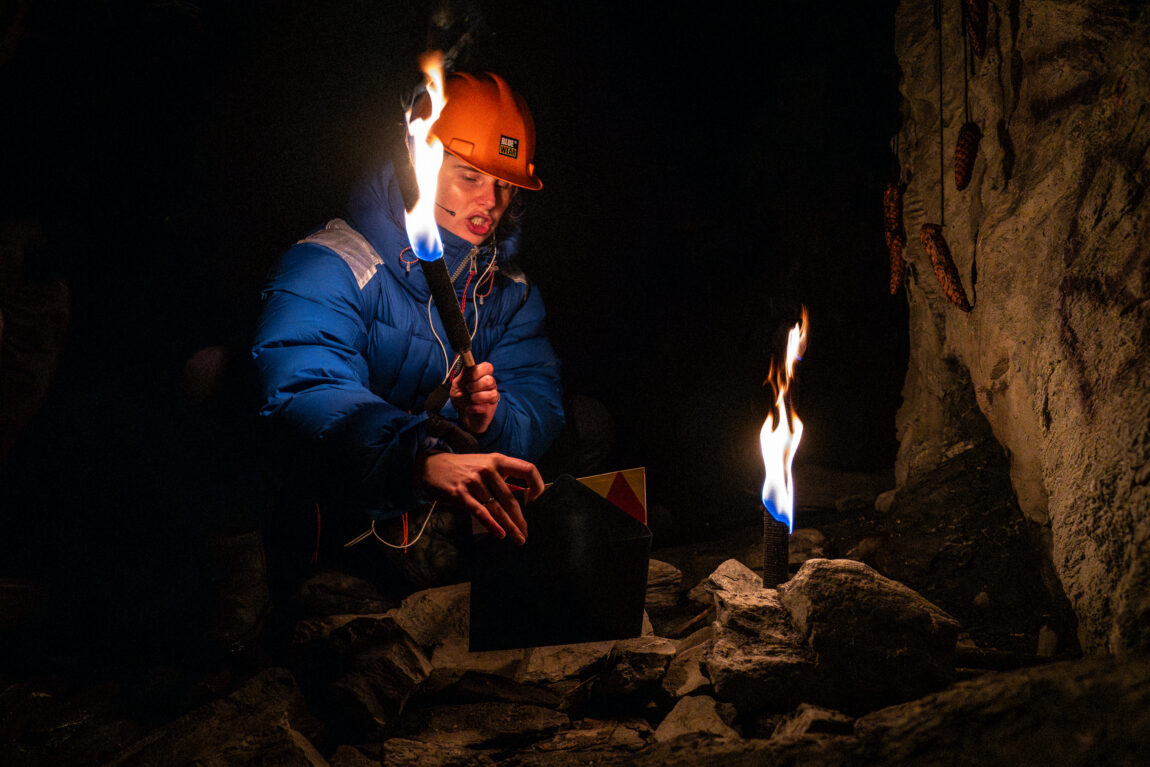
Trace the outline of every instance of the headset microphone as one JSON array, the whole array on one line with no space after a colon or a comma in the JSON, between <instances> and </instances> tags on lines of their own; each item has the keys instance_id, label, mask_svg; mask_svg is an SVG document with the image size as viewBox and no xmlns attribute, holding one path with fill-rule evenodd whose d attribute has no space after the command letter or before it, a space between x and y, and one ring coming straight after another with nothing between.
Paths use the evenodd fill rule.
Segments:
<instances>
[{"instance_id":1,"label":"headset microphone","mask_svg":"<svg viewBox=\"0 0 1150 767\"><path fill-rule=\"evenodd\" d=\"M454 217L456 214L456 212L447 208L447 207L437 202L436 201L436 205L444 210L449 214Z\"/></svg>"}]
</instances>

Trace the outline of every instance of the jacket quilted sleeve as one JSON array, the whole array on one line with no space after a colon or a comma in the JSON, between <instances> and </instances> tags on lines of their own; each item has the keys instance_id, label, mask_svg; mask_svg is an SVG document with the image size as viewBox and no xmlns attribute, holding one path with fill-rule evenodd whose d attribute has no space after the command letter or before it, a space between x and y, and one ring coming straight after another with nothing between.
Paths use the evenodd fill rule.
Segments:
<instances>
[{"instance_id":1,"label":"jacket quilted sleeve","mask_svg":"<svg viewBox=\"0 0 1150 767\"><path fill-rule=\"evenodd\" d=\"M481 359L492 363L500 394L500 400L490 427L479 439L480 448L489 452L499 452L533 461L541 457L563 426L564 416L562 407L560 365L544 331L544 304L538 290L530 289L517 307L500 313L506 320L489 348L480 348ZM453 419L458 416L448 403L443 413ZM522 294L518 291L506 291L518 300Z\"/></svg>"},{"instance_id":2,"label":"jacket quilted sleeve","mask_svg":"<svg viewBox=\"0 0 1150 767\"><path fill-rule=\"evenodd\" d=\"M367 330L361 289L346 262L327 248L304 243L289 249L263 292L264 304L252 352L263 390L261 414L275 423L273 433L291 443L293 457L284 468L311 486L354 502L383 517L408 509L414 503L413 478L415 456L423 438L422 416L413 415L370 391L368 365L362 354Z\"/></svg>"}]
</instances>

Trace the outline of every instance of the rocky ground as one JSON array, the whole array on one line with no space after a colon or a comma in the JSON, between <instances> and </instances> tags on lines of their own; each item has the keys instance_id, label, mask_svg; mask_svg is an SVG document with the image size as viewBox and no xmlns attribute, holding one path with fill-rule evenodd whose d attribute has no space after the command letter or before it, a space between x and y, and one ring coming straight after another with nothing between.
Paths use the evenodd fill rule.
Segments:
<instances>
[{"instance_id":1,"label":"rocky ground","mask_svg":"<svg viewBox=\"0 0 1150 767\"><path fill-rule=\"evenodd\" d=\"M258 651L214 670L169 665L132 669L61 664L29 670L9 653L0 694L0 762L15 765L277 764L330 765L820 764L1137 764L1150 739L1150 658L1080 659L1066 602L1050 592L1035 561L1033 537L1005 488L1000 458L975 445L959 446L938 473L891 496L885 478L801 468L798 487L807 487L791 547L792 577L777 590L761 587L761 524L732 525L710 540L654 549L649 573L644 636L624 640L478 653L468 652L469 584L418 592L397 605L380 597L368 583L331 571L317 572L297 601L298 613ZM6 640L26 629L8 624Z\"/></svg>"}]
</instances>

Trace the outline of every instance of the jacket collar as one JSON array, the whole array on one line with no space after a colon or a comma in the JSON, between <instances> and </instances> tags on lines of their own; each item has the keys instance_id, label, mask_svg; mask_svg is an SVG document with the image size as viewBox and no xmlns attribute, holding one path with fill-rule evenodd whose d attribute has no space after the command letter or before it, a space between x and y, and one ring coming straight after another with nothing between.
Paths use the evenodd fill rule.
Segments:
<instances>
[{"instance_id":1,"label":"jacket collar","mask_svg":"<svg viewBox=\"0 0 1150 767\"><path fill-rule=\"evenodd\" d=\"M354 191L348 203L346 217L355 229L364 235L387 264L397 261L398 255L408 246L405 224L405 211L402 194L392 161L388 159ZM473 247L467 241L439 227L444 247L444 258L451 273L468 255ZM509 231L504 231L497 244L497 257L502 261L514 255L518 239L517 227ZM485 254L491 245L483 245L480 252Z\"/></svg>"}]
</instances>

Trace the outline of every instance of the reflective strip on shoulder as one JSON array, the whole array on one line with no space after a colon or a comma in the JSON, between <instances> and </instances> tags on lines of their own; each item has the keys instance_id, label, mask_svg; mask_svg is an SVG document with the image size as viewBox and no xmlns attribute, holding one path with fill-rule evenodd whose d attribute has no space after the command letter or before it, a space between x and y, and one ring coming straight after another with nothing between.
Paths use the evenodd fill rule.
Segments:
<instances>
[{"instance_id":1,"label":"reflective strip on shoulder","mask_svg":"<svg viewBox=\"0 0 1150 767\"><path fill-rule=\"evenodd\" d=\"M368 240L360 233L353 228L343 219L333 219L326 224L324 228L301 240L297 244L313 243L326 247L339 255L347 264L355 276L358 286L362 290L375 274L378 266L383 265L383 260Z\"/></svg>"},{"instance_id":2,"label":"reflective strip on shoulder","mask_svg":"<svg viewBox=\"0 0 1150 767\"><path fill-rule=\"evenodd\" d=\"M515 262L508 262L499 265L499 273L515 282L522 284L526 286L529 284L526 275L520 267Z\"/></svg>"}]
</instances>

